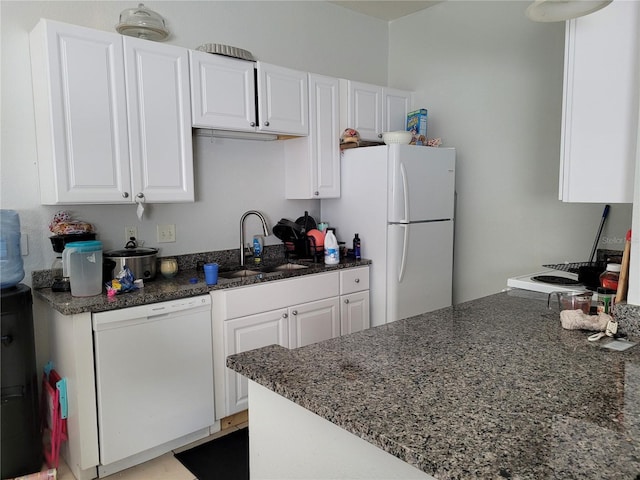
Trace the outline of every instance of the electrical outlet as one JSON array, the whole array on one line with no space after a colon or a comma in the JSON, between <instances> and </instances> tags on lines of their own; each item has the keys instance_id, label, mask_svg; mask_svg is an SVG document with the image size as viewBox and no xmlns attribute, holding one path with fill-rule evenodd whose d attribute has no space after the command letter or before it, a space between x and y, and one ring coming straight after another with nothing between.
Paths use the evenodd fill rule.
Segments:
<instances>
[{"instance_id":1,"label":"electrical outlet","mask_svg":"<svg viewBox=\"0 0 640 480\"><path fill-rule=\"evenodd\" d=\"M125 244L132 238L130 237L134 237L137 239L138 234L137 233L137 227L133 226L126 226L125 229Z\"/></svg>"},{"instance_id":2,"label":"electrical outlet","mask_svg":"<svg viewBox=\"0 0 640 480\"><path fill-rule=\"evenodd\" d=\"M158 243L171 243L176 241L175 225L170 224L168 225L157 225L157 239Z\"/></svg>"}]
</instances>

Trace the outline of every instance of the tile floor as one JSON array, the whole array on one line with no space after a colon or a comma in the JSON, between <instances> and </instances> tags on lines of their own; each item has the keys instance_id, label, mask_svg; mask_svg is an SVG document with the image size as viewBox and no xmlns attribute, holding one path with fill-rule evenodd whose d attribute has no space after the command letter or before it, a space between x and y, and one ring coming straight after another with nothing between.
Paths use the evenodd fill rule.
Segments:
<instances>
[{"instance_id":1,"label":"tile floor","mask_svg":"<svg viewBox=\"0 0 640 480\"><path fill-rule=\"evenodd\" d=\"M196 480L193 474L174 457L174 452L169 452L161 456L147 462L108 476L103 478L117 480ZM247 426L247 422L221 431L205 439L175 450L175 452L182 451ZM59 467L57 473L57 480L75 480L75 476L71 472L65 463L63 459L60 459Z\"/></svg>"}]
</instances>

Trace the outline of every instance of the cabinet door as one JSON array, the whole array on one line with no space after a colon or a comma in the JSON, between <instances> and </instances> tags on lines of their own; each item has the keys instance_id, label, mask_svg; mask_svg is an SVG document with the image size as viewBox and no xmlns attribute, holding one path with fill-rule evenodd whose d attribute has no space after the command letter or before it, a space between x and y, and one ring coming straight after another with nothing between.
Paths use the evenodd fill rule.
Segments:
<instances>
[{"instance_id":1,"label":"cabinet door","mask_svg":"<svg viewBox=\"0 0 640 480\"><path fill-rule=\"evenodd\" d=\"M285 159L286 165L285 178L287 199L311 199L334 198L340 196L340 154L339 139L340 135L339 116L339 79L313 74L309 74L309 120L310 127L309 136L296 139L290 139L285 142Z\"/></svg>"},{"instance_id":2,"label":"cabinet door","mask_svg":"<svg viewBox=\"0 0 640 480\"><path fill-rule=\"evenodd\" d=\"M382 94L383 88L378 86L351 81L346 81L346 98L340 101L346 102L346 124L342 124L342 128L354 128L360 133L361 140L372 141L381 141L383 129L382 126L383 95Z\"/></svg>"},{"instance_id":3,"label":"cabinet door","mask_svg":"<svg viewBox=\"0 0 640 480\"><path fill-rule=\"evenodd\" d=\"M407 130L407 116L410 111L411 105L411 93L406 91L389 88L383 88L383 131L387 132L394 131L403 131Z\"/></svg>"},{"instance_id":4,"label":"cabinet door","mask_svg":"<svg viewBox=\"0 0 640 480\"><path fill-rule=\"evenodd\" d=\"M340 314L341 326L341 335L345 335L369 328L370 324L369 305L369 290L341 296Z\"/></svg>"},{"instance_id":5,"label":"cabinet door","mask_svg":"<svg viewBox=\"0 0 640 480\"><path fill-rule=\"evenodd\" d=\"M289 348L296 348L339 336L340 334L339 301L338 297L327 299L295 306L289 307Z\"/></svg>"},{"instance_id":6,"label":"cabinet door","mask_svg":"<svg viewBox=\"0 0 640 480\"><path fill-rule=\"evenodd\" d=\"M305 136L309 134L308 102L308 84L307 73L269 64L258 62L257 69L258 83L257 87L258 101L258 131L269 132Z\"/></svg>"},{"instance_id":7,"label":"cabinet door","mask_svg":"<svg viewBox=\"0 0 640 480\"><path fill-rule=\"evenodd\" d=\"M236 59L190 50L190 70L192 110L192 121L193 127L209 128L236 131L255 131L256 124L255 85L255 66L254 62Z\"/></svg>"},{"instance_id":8,"label":"cabinet door","mask_svg":"<svg viewBox=\"0 0 640 480\"><path fill-rule=\"evenodd\" d=\"M288 313L285 309L224 321L223 331L225 351L224 358L230 355L274 344L280 345L284 347L288 346L287 317ZM225 367L225 407L226 411L220 414L216 413L216 417L223 417L247 409L247 378Z\"/></svg>"},{"instance_id":9,"label":"cabinet door","mask_svg":"<svg viewBox=\"0 0 640 480\"><path fill-rule=\"evenodd\" d=\"M566 202L633 203L636 144L638 140L638 116L640 32L640 2L618 1L595 13L567 22L565 54L565 72L560 179L560 199Z\"/></svg>"},{"instance_id":10,"label":"cabinet door","mask_svg":"<svg viewBox=\"0 0 640 480\"><path fill-rule=\"evenodd\" d=\"M31 54L41 199L42 204L105 203L129 203L131 190L122 37L119 35L42 19L31 33Z\"/></svg>"},{"instance_id":11,"label":"cabinet door","mask_svg":"<svg viewBox=\"0 0 640 480\"><path fill-rule=\"evenodd\" d=\"M187 49L129 37L123 37L129 121L129 131L133 187L133 195L147 202L194 202L193 160L188 59Z\"/></svg>"}]
</instances>

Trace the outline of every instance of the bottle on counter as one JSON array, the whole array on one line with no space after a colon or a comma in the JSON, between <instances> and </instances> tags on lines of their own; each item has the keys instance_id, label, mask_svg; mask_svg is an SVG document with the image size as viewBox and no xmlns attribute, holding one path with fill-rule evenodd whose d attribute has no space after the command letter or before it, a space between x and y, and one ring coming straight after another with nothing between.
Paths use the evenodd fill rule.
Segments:
<instances>
[{"instance_id":1,"label":"bottle on counter","mask_svg":"<svg viewBox=\"0 0 640 480\"><path fill-rule=\"evenodd\" d=\"M336 238L333 229L327 229L324 241L324 263L327 265L334 265L339 263L339 246Z\"/></svg>"},{"instance_id":2,"label":"bottle on counter","mask_svg":"<svg viewBox=\"0 0 640 480\"><path fill-rule=\"evenodd\" d=\"M619 277L621 269L621 265L614 263L608 263L605 271L600 276L600 283L602 288L613 290L617 290L618 286Z\"/></svg>"},{"instance_id":3,"label":"bottle on counter","mask_svg":"<svg viewBox=\"0 0 640 480\"><path fill-rule=\"evenodd\" d=\"M262 237L258 235L257 235L253 237L253 253L254 263L257 264L261 263L261 259L263 250Z\"/></svg>"},{"instance_id":4,"label":"bottle on counter","mask_svg":"<svg viewBox=\"0 0 640 480\"><path fill-rule=\"evenodd\" d=\"M356 260L360 260L361 258L361 241L358 233L356 233L353 240L353 250L354 256Z\"/></svg>"}]
</instances>

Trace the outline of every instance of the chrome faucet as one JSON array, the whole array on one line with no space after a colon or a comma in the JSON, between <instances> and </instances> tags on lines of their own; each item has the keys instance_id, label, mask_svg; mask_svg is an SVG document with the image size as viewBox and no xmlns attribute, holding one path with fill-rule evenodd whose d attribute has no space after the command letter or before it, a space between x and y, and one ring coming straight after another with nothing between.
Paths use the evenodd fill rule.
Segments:
<instances>
[{"instance_id":1,"label":"chrome faucet","mask_svg":"<svg viewBox=\"0 0 640 480\"><path fill-rule=\"evenodd\" d=\"M269 233L266 220L263 214L258 211L254 210L250 210L243 214L240 220L240 265L243 266L245 265L245 252L244 248L245 228L244 224L247 217L251 215L256 215L261 221L263 229L264 235L268 237Z\"/></svg>"}]
</instances>

